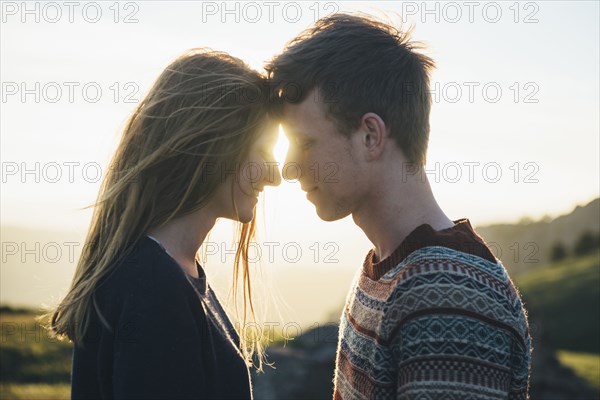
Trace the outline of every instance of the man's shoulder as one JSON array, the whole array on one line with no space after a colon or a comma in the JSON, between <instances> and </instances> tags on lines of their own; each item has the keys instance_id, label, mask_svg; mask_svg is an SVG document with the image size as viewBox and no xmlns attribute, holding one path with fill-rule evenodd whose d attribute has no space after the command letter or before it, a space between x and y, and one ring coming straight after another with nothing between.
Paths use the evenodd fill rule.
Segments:
<instances>
[{"instance_id":1,"label":"man's shoulder","mask_svg":"<svg viewBox=\"0 0 600 400\"><path fill-rule=\"evenodd\" d=\"M453 277L453 281L486 280L504 284L510 282L505 268L499 260L493 262L485 258L466 252L442 246L427 246L414 251L382 277L382 281L386 281L393 286L396 292L410 283L420 283L424 285L432 285L448 283L448 277Z\"/></svg>"},{"instance_id":2,"label":"man's shoulder","mask_svg":"<svg viewBox=\"0 0 600 400\"><path fill-rule=\"evenodd\" d=\"M389 331L408 320L432 315L463 316L488 320L503 321L510 324L520 323L520 298L500 261L494 263L474 255L448 248L435 246L420 249L414 252L395 268L381 278L390 285L389 295L385 305L384 327Z\"/></svg>"}]
</instances>

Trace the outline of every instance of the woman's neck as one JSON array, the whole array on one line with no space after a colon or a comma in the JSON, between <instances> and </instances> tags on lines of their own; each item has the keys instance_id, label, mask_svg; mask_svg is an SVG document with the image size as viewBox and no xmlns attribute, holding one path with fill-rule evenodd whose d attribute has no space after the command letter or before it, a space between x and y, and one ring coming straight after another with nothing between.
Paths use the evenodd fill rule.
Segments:
<instances>
[{"instance_id":1,"label":"woman's neck","mask_svg":"<svg viewBox=\"0 0 600 400\"><path fill-rule=\"evenodd\" d=\"M196 267L196 253L206 238L216 221L216 217L210 216L202 209L193 213L174 219L163 225L149 230L147 233L158 241L188 274L194 277L198 277L198 273Z\"/></svg>"}]
</instances>

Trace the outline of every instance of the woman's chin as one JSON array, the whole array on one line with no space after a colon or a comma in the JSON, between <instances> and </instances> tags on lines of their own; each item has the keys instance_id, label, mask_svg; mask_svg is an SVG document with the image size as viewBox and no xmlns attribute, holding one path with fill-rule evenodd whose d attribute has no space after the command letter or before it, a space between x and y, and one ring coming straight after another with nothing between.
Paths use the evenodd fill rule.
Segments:
<instances>
[{"instance_id":1,"label":"woman's chin","mask_svg":"<svg viewBox=\"0 0 600 400\"><path fill-rule=\"evenodd\" d=\"M254 207L250 208L251 207L247 207L247 209L244 209L238 210L239 213L236 218L233 218L236 220L242 223L247 223L251 222L254 217Z\"/></svg>"},{"instance_id":2,"label":"woman's chin","mask_svg":"<svg viewBox=\"0 0 600 400\"><path fill-rule=\"evenodd\" d=\"M238 207L232 207L236 210L230 210L230 215L224 217L229 219L243 223L248 223L252 221L254 217L254 210L256 207L258 199L252 197L249 201L246 199L236 202Z\"/></svg>"},{"instance_id":3,"label":"woman's chin","mask_svg":"<svg viewBox=\"0 0 600 400\"><path fill-rule=\"evenodd\" d=\"M238 220L239 222L244 223L248 223L252 221L253 217L253 215L249 215L247 216L240 216Z\"/></svg>"}]
</instances>

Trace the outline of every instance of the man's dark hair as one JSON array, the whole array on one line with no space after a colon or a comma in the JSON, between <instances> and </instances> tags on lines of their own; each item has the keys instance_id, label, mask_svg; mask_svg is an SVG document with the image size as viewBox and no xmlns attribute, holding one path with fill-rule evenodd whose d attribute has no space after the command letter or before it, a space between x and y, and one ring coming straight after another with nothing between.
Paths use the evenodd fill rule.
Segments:
<instances>
[{"instance_id":1,"label":"man's dark hair","mask_svg":"<svg viewBox=\"0 0 600 400\"><path fill-rule=\"evenodd\" d=\"M431 95L429 89L429 75L434 66L433 60L415 51L423 48L421 44L410 40L410 31L404 32L390 25L364 15L335 14L321 19L311 28L302 33L288 44L284 52L272 60L266 67L279 103L301 103L314 88L317 98L328 105L327 113L336 120L339 132L347 136L358 127L362 116L370 111L378 114L384 121L392 136L410 162L424 166L429 134L429 116L431 105Z\"/></svg>"}]
</instances>

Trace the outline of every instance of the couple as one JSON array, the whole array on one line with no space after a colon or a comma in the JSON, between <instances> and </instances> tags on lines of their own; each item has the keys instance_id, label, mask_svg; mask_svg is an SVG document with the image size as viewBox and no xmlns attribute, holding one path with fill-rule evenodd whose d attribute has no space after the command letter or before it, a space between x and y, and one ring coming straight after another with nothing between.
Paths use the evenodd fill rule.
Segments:
<instances>
[{"instance_id":1,"label":"couple","mask_svg":"<svg viewBox=\"0 0 600 400\"><path fill-rule=\"evenodd\" d=\"M288 44L286 50L268 64L268 80L228 54L194 50L176 59L161 75L130 118L99 195L93 218L70 291L54 313L51 325L56 333L67 336L75 343L72 376L72 398L248 398L252 396L248 367L253 359L259 367L263 349L244 335L238 335L207 281L196 254L218 217L240 221L239 242L233 272L242 276L244 318L253 318L247 249L253 236L256 199L266 185L278 185L281 180L272 152L280 122L291 140L286 162L295 162L305 171L314 166L338 165L334 181L314 181L308 174L298 179L321 219L332 222L350 215L373 243L347 299L340 326L333 397L337 399L527 399L531 344L526 315L519 295L503 267L465 219L451 221L438 206L423 172L429 132L429 76L433 63L406 34L370 17L339 14L325 18ZM259 181L241 172L248 165L261 168Z\"/></svg>"}]
</instances>

